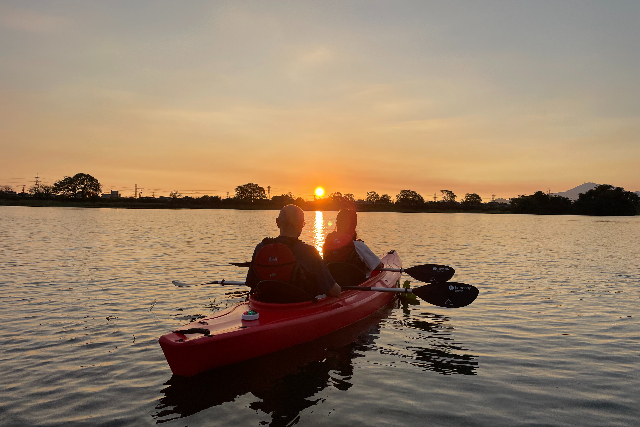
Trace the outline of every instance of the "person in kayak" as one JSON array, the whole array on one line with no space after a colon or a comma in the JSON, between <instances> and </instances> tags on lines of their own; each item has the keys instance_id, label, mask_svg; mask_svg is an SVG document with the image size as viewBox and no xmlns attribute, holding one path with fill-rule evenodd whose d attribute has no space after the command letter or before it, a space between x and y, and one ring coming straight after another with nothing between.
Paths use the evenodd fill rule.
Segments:
<instances>
[{"instance_id":1,"label":"person in kayak","mask_svg":"<svg viewBox=\"0 0 640 427\"><path fill-rule=\"evenodd\" d=\"M385 267L379 257L374 254L366 245L363 241L358 239L356 230L357 222L357 214L355 210L351 209L343 209L337 214L336 225L336 230L328 234L323 245L323 254L324 260L328 263L346 263L351 264L358 268L365 276L365 278L369 278L374 270Z\"/></svg>"},{"instance_id":2,"label":"person in kayak","mask_svg":"<svg viewBox=\"0 0 640 427\"><path fill-rule=\"evenodd\" d=\"M332 276L315 247L302 242L299 237L305 224L304 219L304 212L297 205L288 205L282 208L276 220L276 224L280 230L279 236L275 238L266 238L256 246L252 258L251 265L247 274L246 283L253 290L261 281L274 280L285 281L302 289L312 296L325 295L335 297L340 296L341 289ZM256 262L257 257L259 261L266 257L266 262ZM270 261L274 266L267 265Z\"/></svg>"}]
</instances>

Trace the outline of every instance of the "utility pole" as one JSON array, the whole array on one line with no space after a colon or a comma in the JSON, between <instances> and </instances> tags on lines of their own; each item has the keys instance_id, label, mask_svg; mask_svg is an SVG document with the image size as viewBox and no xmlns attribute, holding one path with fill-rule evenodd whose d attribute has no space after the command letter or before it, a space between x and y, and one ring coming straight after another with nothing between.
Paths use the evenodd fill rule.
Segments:
<instances>
[{"instance_id":1,"label":"utility pole","mask_svg":"<svg viewBox=\"0 0 640 427\"><path fill-rule=\"evenodd\" d=\"M437 193L434 193L434 202L437 202Z\"/></svg>"},{"instance_id":2,"label":"utility pole","mask_svg":"<svg viewBox=\"0 0 640 427\"><path fill-rule=\"evenodd\" d=\"M138 191L137 186L137 184L135 184L134 197L135 198L137 198Z\"/></svg>"},{"instance_id":3,"label":"utility pole","mask_svg":"<svg viewBox=\"0 0 640 427\"><path fill-rule=\"evenodd\" d=\"M495 200L495 194L492 194L491 197L492 197L491 201L494 202Z\"/></svg>"},{"instance_id":4,"label":"utility pole","mask_svg":"<svg viewBox=\"0 0 640 427\"><path fill-rule=\"evenodd\" d=\"M227 191L226 193L226 197L228 200L229 196L229 191Z\"/></svg>"},{"instance_id":5,"label":"utility pole","mask_svg":"<svg viewBox=\"0 0 640 427\"><path fill-rule=\"evenodd\" d=\"M271 199L270 192L271 187L269 186L267 187L268 191L268 198Z\"/></svg>"}]
</instances>

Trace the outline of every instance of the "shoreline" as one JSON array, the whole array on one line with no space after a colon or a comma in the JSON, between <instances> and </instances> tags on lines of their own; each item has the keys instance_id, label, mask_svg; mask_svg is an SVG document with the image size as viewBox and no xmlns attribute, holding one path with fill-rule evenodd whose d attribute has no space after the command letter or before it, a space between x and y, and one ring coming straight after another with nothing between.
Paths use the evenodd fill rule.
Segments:
<instances>
[{"instance_id":1,"label":"shoreline","mask_svg":"<svg viewBox=\"0 0 640 427\"><path fill-rule=\"evenodd\" d=\"M195 199L170 199L166 200L121 198L115 199L94 199L93 200L17 198L0 199L0 206L47 207L61 208L110 209L197 209L238 210L280 210L284 204L268 200L252 202L243 202L232 199L203 200ZM359 212L435 213L511 214L525 214L545 216L550 215L605 216L637 216L639 215L617 214L579 213L573 210L561 212L556 211L540 212L517 210L511 205L491 203L471 206L458 203L427 202L420 206L412 206L391 204L377 205L365 202L345 203L338 203L326 200L298 201L294 203L306 211L338 211L345 208L355 208Z\"/></svg>"}]
</instances>

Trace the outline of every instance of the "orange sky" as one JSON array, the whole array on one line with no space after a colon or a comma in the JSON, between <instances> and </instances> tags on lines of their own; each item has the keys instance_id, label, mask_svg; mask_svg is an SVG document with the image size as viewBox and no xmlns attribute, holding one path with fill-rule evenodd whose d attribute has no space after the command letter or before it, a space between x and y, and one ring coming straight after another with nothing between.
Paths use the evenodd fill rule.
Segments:
<instances>
[{"instance_id":1,"label":"orange sky","mask_svg":"<svg viewBox=\"0 0 640 427\"><path fill-rule=\"evenodd\" d=\"M31 186L37 173L46 184L81 171L97 177L104 187L132 195L135 183L145 195L170 193L221 195L248 181L271 187L272 195L289 192L310 199L316 186L362 197L370 190L395 196L401 189L412 189L428 199L445 188L461 196L474 191L484 198L530 194L538 190L564 191L588 181L612 184L633 191L640 190L640 49L640 5L636 2L615 1L604 3L563 2L553 3L484 1L475 3L431 2L358 3L267 2L163 3L150 2L89 4L80 1L31 3L3 1L0 12L0 185Z\"/></svg>"}]
</instances>

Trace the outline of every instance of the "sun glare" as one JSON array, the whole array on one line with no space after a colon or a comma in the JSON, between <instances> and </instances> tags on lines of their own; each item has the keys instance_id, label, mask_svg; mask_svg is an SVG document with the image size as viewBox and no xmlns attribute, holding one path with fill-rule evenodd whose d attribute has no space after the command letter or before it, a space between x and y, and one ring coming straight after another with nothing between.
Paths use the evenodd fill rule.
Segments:
<instances>
[{"instance_id":1,"label":"sun glare","mask_svg":"<svg viewBox=\"0 0 640 427\"><path fill-rule=\"evenodd\" d=\"M315 191L316 196L321 197L322 197L324 193L324 189L321 187L317 187Z\"/></svg>"}]
</instances>

